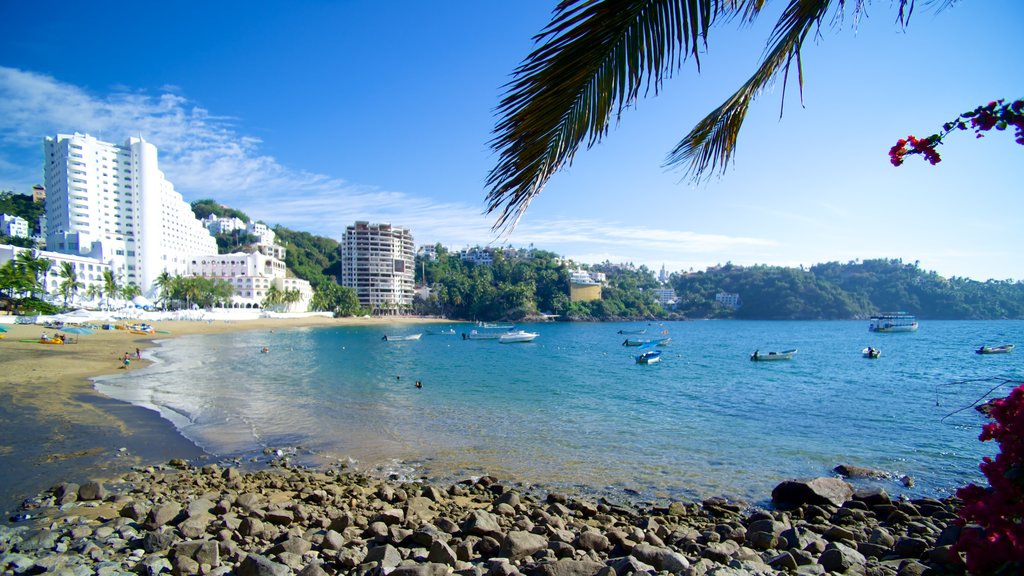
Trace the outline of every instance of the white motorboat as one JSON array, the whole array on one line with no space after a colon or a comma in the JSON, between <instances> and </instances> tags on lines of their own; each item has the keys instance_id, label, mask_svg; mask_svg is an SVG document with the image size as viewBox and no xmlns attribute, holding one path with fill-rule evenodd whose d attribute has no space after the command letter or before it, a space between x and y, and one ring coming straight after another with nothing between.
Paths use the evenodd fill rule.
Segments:
<instances>
[{"instance_id":1,"label":"white motorboat","mask_svg":"<svg viewBox=\"0 0 1024 576\"><path fill-rule=\"evenodd\" d=\"M786 351L776 352L775 351L764 353L760 353L759 351L755 351L750 358L751 361L765 361L786 360L790 360L797 353L797 349L784 350Z\"/></svg>"},{"instance_id":2,"label":"white motorboat","mask_svg":"<svg viewBox=\"0 0 1024 576\"><path fill-rule=\"evenodd\" d=\"M523 330L515 330L500 335L499 342L504 344L511 343L523 343L532 341L540 334L525 331Z\"/></svg>"}]
</instances>

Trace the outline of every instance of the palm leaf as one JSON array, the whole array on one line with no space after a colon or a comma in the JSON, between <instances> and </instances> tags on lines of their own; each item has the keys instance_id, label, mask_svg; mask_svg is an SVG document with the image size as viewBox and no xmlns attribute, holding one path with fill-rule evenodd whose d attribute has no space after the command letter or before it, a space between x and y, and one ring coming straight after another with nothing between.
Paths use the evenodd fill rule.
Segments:
<instances>
[{"instance_id":1,"label":"palm leaf","mask_svg":"<svg viewBox=\"0 0 1024 576\"><path fill-rule=\"evenodd\" d=\"M669 77L689 55L699 63L698 49L707 39L710 26L719 19L737 17L750 22L758 16L766 0L563 0L556 8L552 22L535 39L538 46L516 70L497 111L500 118L490 144L500 157L488 176L487 213L501 210L493 228L511 230L554 173L570 163L585 139L588 148L598 143L607 132L610 121L636 101L642 88L657 94L664 78ZM800 90L803 83L800 52L809 31L820 24L831 5L841 17L846 0L790 0L775 27L760 68L732 96L699 123L668 155L666 166L689 163L689 174L698 179L710 170L725 170L736 148L739 132L751 101L782 71L785 85L791 66L796 63ZM913 11L915 0L897 0L900 24L906 24ZM854 0L854 15L859 17L867 0ZM956 0L933 0L943 8Z\"/></svg>"},{"instance_id":2,"label":"palm leaf","mask_svg":"<svg viewBox=\"0 0 1024 576\"><path fill-rule=\"evenodd\" d=\"M610 121L636 100L642 88L657 93L664 78L670 75L690 54L695 58L711 24L722 14L756 10L763 0L565 0L557 6L552 23L534 39L539 46L518 67L497 110L500 118L490 147L499 153L499 160L488 176L488 212L501 211L494 228L512 228L553 174L570 162L582 142L593 147L607 132Z\"/></svg>"}]
</instances>

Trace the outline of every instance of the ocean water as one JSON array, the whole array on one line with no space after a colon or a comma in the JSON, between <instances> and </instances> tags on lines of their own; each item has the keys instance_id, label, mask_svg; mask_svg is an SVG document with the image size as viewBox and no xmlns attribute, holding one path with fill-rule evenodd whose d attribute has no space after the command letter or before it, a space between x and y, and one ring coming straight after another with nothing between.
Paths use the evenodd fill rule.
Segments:
<instances>
[{"instance_id":1,"label":"ocean water","mask_svg":"<svg viewBox=\"0 0 1024 576\"><path fill-rule=\"evenodd\" d=\"M554 488L652 498L694 498L726 496L764 503L774 486L788 478L828 475L836 464L854 464L888 471L894 479L871 481L898 495L945 496L967 482L984 482L977 464L997 447L977 441L984 419L969 406L998 383L981 379L1000 377L1024 380L1024 353L984 356L973 353L982 344L1024 343L1024 321L924 321L917 333L872 334L864 321L761 322L745 321L690 321L658 323L551 323L524 326L541 334L533 343L504 345L494 341L466 341L457 336L425 335L418 341L382 341L380 336L426 332L427 326L348 327L263 331L175 338L150 351L157 361L152 367L97 379L96 388L106 395L158 410L188 438L213 455L228 458L262 458L263 448L295 449L299 463L323 466L345 461L358 468L448 480L489 473L505 479ZM647 329L646 338L673 337L659 364L637 365L619 330ZM750 353L799 348L792 361L750 362ZM881 358L869 361L859 352L869 345L883 350ZM904 488L895 478L905 474L915 478L914 488ZM459 334L471 326L452 324Z\"/></svg>"}]
</instances>

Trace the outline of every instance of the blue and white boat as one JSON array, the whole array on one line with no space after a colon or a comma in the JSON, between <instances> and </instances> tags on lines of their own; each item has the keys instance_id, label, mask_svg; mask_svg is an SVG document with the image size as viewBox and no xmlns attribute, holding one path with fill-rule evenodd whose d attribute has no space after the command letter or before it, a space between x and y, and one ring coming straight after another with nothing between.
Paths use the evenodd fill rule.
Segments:
<instances>
[{"instance_id":1,"label":"blue and white boat","mask_svg":"<svg viewBox=\"0 0 1024 576\"><path fill-rule=\"evenodd\" d=\"M650 364L660 362L662 353L663 352L656 350L645 352L635 357L636 363L641 364Z\"/></svg>"}]
</instances>

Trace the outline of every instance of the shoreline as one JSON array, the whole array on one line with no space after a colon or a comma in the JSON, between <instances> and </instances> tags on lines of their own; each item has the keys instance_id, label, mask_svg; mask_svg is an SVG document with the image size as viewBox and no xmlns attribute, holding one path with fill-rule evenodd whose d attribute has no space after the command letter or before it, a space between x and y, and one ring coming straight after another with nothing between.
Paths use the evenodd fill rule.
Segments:
<instances>
[{"instance_id":1,"label":"shoreline","mask_svg":"<svg viewBox=\"0 0 1024 576\"><path fill-rule=\"evenodd\" d=\"M146 352L159 340L190 335L313 327L451 323L445 319L402 317L374 318L334 318L313 315L309 317L203 321L176 320L152 322L155 328L170 333L134 334L121 330L98 330L89 335L73 335L78 343L56 346L18 340L38 339L42 332L56 332L40 325L4 324L9 330L0 342L0 436L0 469L10 470L9 478L0 487L0 509L5 518L26 499L33 497L60 482L87 476L104 477L121 473L134 466L162 463L172 458L200 459L208 455L156 412L105 396L95 390L92 378L116 373L121 368L120 357L127 351L131 357L130 370L144 369L150 364ZM135 358L135 349L141 351L141 360Z\"/></svg>"}]
</instances>

